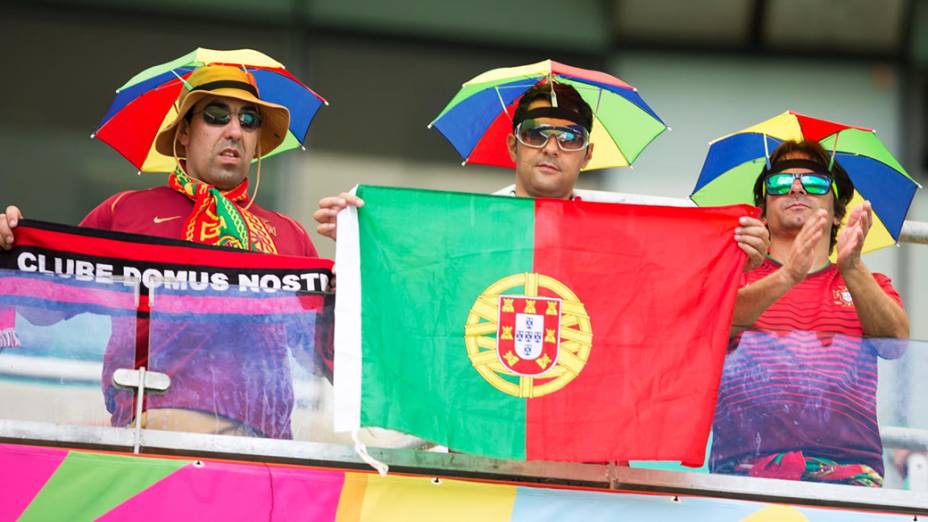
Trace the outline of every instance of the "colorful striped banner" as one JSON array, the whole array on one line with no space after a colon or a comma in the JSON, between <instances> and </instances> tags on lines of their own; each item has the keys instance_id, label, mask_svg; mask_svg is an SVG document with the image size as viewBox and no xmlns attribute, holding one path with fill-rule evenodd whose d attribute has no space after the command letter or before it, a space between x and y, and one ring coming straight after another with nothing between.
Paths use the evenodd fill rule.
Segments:
<instances>
[{"instance_id":1,"label":"colorful striped banner","mask_svg":"<svg viewBox=\"0 0 928 522\"><path fill-rule=\"evenodd\" d=\"M47 520L187 520L194 514L198 520L302 520L342 522L432 521L533 522L580 520L587 522L621 520L743 522L805 521L820 522L870 522L911 520L911 516L768 504L747 501L549 488L445 479L423 476L391 476L280 465L129 456L20 445L0 445L0 520L42 521Z\"/></svg>"}]
</instances>

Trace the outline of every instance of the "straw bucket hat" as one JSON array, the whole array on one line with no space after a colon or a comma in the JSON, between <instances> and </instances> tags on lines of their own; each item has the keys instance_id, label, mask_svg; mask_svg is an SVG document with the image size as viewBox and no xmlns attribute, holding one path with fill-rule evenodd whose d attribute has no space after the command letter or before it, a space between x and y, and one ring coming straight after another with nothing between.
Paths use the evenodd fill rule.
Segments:
<instances>
[{"instance_id":1,"label":"straw bucket hat","mask_svg":"<svg viewBox=\"0 0 928 522\"><path fill-rule=\"evenodd\" d=\"M179 123L193 106L202 99L209 96L217 96L231 98L255 104L259 108L262 118L260 137L260 156L266 156L283 142L288 132L290 116L289 111L286 107L268 102L260 99L257 85L253 75L238 67L222 65L205 65L193 71L187 79L177 100L178 114L175 120L158 133L156 140L156 151L170 157L176 153L179 157L186 157L185 147L179 142L174 143Z\"/></svg>"}]
</instances>

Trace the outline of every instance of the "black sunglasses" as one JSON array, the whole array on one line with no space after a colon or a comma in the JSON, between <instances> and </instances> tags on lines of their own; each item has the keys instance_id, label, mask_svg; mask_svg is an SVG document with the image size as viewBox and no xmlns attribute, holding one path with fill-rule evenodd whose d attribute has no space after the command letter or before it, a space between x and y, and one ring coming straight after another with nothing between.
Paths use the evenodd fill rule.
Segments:
<instances>
[{"instance_id":1,"label":"black sunglasses","mask_svg":"<svg viewBox=\"0 0 928 522\"><path fill-rule=\"evenodd\" d=\"M260 113L257 109L248 107L243 108L236 112L231 111L227 106L215 104L212 104L205 107L202 111L198 111L197 114L202 114L205 122L211 125L225 125L229 123L233 115L235 115L241 128L248 130L256 129L260 127L262 122L262 117Z\"/></svg>"}]
</instances>

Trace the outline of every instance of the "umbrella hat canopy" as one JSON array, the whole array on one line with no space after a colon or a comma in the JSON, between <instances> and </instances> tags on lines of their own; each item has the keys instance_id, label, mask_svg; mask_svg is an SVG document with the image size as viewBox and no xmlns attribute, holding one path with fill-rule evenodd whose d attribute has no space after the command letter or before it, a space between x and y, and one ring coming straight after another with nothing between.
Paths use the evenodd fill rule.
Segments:
<instances>
[{"instance_id":1,"label":"umbrella hat canopy","mask_svg":"<svg viewBox=\"0 0 928 522\"><path fill-rule=\"evenodd\" d=\"M309 127L318 109L329 103L289 73L282 64L262 53L250 49L223 51L200 48L169 62L148 68L134 76L116 91L116 95L94 136L114 148L142 172L168 172L174 169L174 159L156 150L155 143L158 133L169 126L177 117L177 101L194 70L208 64L236 66L251 74L262 101L286 108L290 114L289 126L281 144L272 150L261 150L264 157L302 146Z\"/></svg>"},{"instance_id":2,"label":"umbrella hat canopy","mask_svg":"<svg viewBox=\"0 0 928 522\"><path fill-rule=\"evenodd\" d=\"M848 207L848 211L867 200L871 202L874 214L873 224L864 244L864 253L896 244L908 209L920 185L912 179L879 139L874 130L810 117L792 111L788 111L775 117L719 139L712 142L697 183L690 197L699 206L717 206L743 203L754 204L753 187L774 149L786 140L818 142L848 174L855 189Z\"/></svg>"},{"instance_id":3,"label":"umbrella hat canopy","mask_svg":"<svg viewBox=\"0 0 928 522\"><path fill-rule=\"evenodd\" d=\"M595 145L593 157L584 170L629 166L639 155L644 148L667 128L665 124L640 96L635 88L620 79L602 72L577 68L550 60L546 60L535 64L490 70L468 81L430 125L442 133L454 147L465 162L514 168L514 164L508 156L505 137L512 132L512 116L521 96L530 88L546 80L573 86L593 111L594 120L590 140Z\"/></svg>"}]
</instances>

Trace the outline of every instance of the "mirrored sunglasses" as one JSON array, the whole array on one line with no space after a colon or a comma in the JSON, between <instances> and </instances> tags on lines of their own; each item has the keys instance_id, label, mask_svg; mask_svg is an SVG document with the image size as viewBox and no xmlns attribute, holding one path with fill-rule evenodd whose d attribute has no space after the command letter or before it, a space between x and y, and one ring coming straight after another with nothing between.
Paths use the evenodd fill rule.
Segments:
<instances>
[{"instance_id":1,"label":"mirrored sunglasses","mask_svg":"<svg viewBox=\"0 0 928 522\"><path fill-rule=\"evenodd\" d=\"M229 123L233 115L235 115L241 128L249 130L260 128L262 121L261 113L257 109L245 107L235 113L223 105L207 105L201 112L206 123L212 125L225 125Z\"/></svg>"},{"instance_id":2,"label":"mirrored sunglasses","mask_svg":"<svg viewBox=\"0 0 928 522\"><path fill-rule=\"evenodd\" d=\"M794 182L797 178L808 195L823 195L828 193L832 186L833 180L829 174L825 173L778 173L767 176L765 183L767 193L771 195L784 195L789 193Z\"/></svg>"},{"instance_id":3,"label":"mirrored sunglasses","mask_svg":"<svg viewBox=\"0 0 928 522\"><path fill-rule=\"evenodd\" d=\"M533 121L527 120L518 125L515 133L519 142L528 147L539 149L544 148L549 138L554 137L559 149L568 153L585 149L589 143L589 133L582 126L568 126L536 125Z\"/></svg>"}]
</instances>

